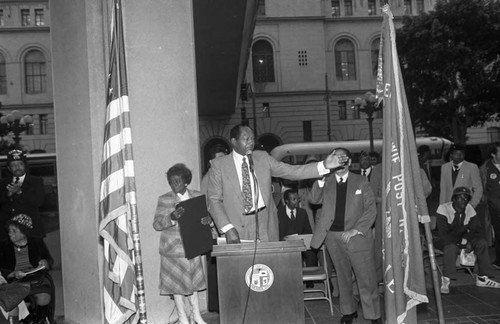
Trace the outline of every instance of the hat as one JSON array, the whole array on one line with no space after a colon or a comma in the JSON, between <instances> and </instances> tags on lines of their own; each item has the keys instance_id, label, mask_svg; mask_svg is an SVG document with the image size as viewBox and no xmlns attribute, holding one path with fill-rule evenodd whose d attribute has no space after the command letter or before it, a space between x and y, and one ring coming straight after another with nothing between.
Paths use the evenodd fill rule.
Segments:
<instances>
[{"instance_id":1,"label":"hat","mask_svg":"<svg viewBox=\"0 0 500 324\"><path fill-rule=\"evenodd\" d=\"M24 152L20 150L16 149L12 149L14 150L9 151L7 157L7 163L14 161L20 160L21 161L26 162L26 156Z\"/></svg>"},{"instance_id":2,"label":"hat","mask_svg":"<svg viewBox=\"0 0 500 324\"><path fill-rule=\"evenodd\" d=\"M13 223L23 226L29 229L29 230L33 229L32 220L28 215L24 214L19 214L11 218L10 222Z\"/></svg>"},{"instance_id":3,"label":"hat","mask_svg":"<svg viewBox=\"0 0 500 324\"><path fill-rule=\"evenodd\" d=\"M465 187L458 187L453 190L452 199L453 199L458 195L463 194L467 195L470 200L472 196L471 194L471 190L469 188Z\"/></svg>"}]
</instances>

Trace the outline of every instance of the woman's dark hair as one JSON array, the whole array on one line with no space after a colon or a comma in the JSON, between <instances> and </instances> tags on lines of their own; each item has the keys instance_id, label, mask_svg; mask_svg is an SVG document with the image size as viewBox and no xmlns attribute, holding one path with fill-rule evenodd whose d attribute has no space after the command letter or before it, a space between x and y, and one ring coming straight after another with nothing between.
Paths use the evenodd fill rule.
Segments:
<instances>
[{"instance_id":1,"label":"woman's dark hair","mask_svg":"<svg viewBox=\"0 0 500 324\"><path fill-rule=\"evenodd\" d=\"M192 178L192 172L187 168L185 164L182 163L178 163L174 165L167 171L167 179L169 180L174 176L180 176L188 186L191 182Z\"/></svg>"},{"instance_id":2,"label":"woman's dark hair","mask_svg":"<svg viewBox=\"0 0 500 324\"><path fill-rule=\"evenodd\" d=\"M6 228L7 232L8 230L11 225L19 229L19 231L27 237L29 237L31 233L31 229L28 227L23 225L18 222L14 221L11 218L6 224Z\"/></svg>"}]
</instances>

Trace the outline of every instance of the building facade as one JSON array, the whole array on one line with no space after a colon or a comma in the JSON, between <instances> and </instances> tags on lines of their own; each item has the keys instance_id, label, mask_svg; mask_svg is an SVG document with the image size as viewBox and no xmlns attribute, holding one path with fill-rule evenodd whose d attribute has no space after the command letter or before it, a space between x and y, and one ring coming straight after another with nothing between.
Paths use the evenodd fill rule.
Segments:
<instances>
[{"instance_id":1,"label":"building facade","mask_svg":"<svg viewBox=\"0 0 500 324\"><path fill-rule=\"evenodd\" d=\"M20 145L27 151L55 152L55 135L51 57L49 1L12 1L0 0L0 113L5 117L16 109L22 115L30 115L34 120L26 133L22 131ZM13 143L13 137L11 132L1 138L5 141Z\"/></svg>"},{"instance_id":2,"label":"building facade","mask_svg":"<svg viewBox=\"0 0 500 324\"><path fill-rule=\"evenodd\" d=\"M384 1L374 0L261 0L246 75L248 100L239 102L233 115L217 119L201 118L200 129L203 156L211 145L228 137L228 129L246 119L255 130L260 143L267 150L284 143L311 141L369 140L369 128L366 114L352 108L355 98L363 96L368 91L375 92L377 62L382 21L381 10ZM390 2L396 27L401 26L403 15L417 15L434 7L435 0L397 0ZM373 117L373 138L382 138L382 113L376 112Z\"/></svg>"}]
</instances>

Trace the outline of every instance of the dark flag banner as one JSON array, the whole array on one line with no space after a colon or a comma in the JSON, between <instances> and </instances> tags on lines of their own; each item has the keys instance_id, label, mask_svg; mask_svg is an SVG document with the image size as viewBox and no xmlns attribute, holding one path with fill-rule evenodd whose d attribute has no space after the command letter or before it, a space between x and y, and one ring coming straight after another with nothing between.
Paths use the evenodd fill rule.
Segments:
<instances>
[{"instance_id":1,"label":"dark flag banner","mask_svg":"<svg viewBox=\"0 0 500 324\"><path fill-rule=\"evenodd\" d=\"M429 222L430 220L424 196L414 136L396 49L395 32L392 13L389 6L385 5L383 9L383 21L380 47L377 84L377 98L384 103L383 134L383 175L384 193L382 202L384 237L384 294L386 323L416 323L416 305L428 302L426 291L420 235L419 230L419 222Z\"/></svg>"},{"instance_id":2,"label":"dark flag banner","mask_svg":"<svg viewBox=\"0 0 500 324\"><path fill-rule=\"evenodd\" d=\"M100 201L99 205L100 219L99 232L104 241L104 259L103 292L105 323L113 324L130 323L147 323L145 310L144 283L140 251L136 199L136 195L128 98L128 94L121 6L120 0L113 0L113 10L109 73L108 78L108 91L101 172Z\"/></svg>"}]
</instances>

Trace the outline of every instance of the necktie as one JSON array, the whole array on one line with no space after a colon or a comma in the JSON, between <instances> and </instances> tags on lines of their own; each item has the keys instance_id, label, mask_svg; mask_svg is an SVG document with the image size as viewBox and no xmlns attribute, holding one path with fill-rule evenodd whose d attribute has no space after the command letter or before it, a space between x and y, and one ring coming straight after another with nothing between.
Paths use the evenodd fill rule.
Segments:
<instances>
[{"instance_id":1,"label":"necktie","mask_svg":"<svg viewBox=\"0 0 500 324\"><path fill-rule=\"evenodd\" d=\"M362 175L365 176L366 176L366 170L365 168L362 172Z\"/></svg>"},{"instance_id":2,"label":"necktie","mask_svg":"<svg viewBox=\"0 0 500 324\"><path fill-rule=\"evenodd\" d=\"M249 170L247 162L245 157L243 157L242 170L242 180L243 184L242 189L242 195L244 206L245 212L249 212L252 208L253 204L252 199L252 192L251 188Z\"/></svg>"},{"instance_id":3,"label":"necktie","mask_svg":"<svg viewBox=\"0 0 500 324\"><path fill-rule=\"evenodd\" d=\"M18 178L17 176L15 179L15 184L18 184L20 180L19 176Z\"/></svg>"},{"instance_id":4,"label":"necktie","mask_svg":"<svg viewBox=\"0 0 500 324\"><path fill-rule=\"evenodd\" d=\"M294 214L293 210L290 211L291 220L294 221L295 221L296 218Z\"/></svg>"},{"instance_id":5,"label":"necktie","mask_svg":"<svg viewBox=\"0 0 500 324\"><path fill-rule=\"evenodd\" d=\"M340 178L338 182L339 185L341 185L345 182L343 182L343 178Z\"/></svg>"},{"instance_id":6,"label":"necktie","mask_svg":"<svg viewBox=\"0 0 500 324\"><path fill-rule=\"evenodd\" d=\"M459 168L458 165L454 165L453 167L453 171L456 172L460 169Z\"/></svg>"}]
</instances>

